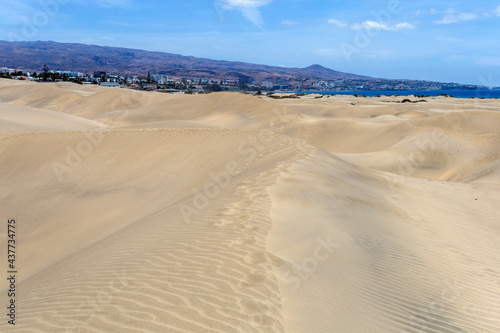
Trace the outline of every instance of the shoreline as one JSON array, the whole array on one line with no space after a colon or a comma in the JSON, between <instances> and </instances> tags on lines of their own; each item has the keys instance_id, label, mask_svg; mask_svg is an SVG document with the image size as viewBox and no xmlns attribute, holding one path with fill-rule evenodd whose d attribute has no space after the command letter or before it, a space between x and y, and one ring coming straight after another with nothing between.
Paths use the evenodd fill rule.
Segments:
<instances>
[{"instance_id":1,"label":"shoreline","mask_svg":"<svg viewBox=\"0 0 500 333\"><path fill-rule=\"evenodd\" d=\"M500 99L500 90L460 90L452 91L454 90L432 91L415 91L411 90L405 91L341 91L286 91L274 93L291 94L299 94L297 95L306 94L308 95L313 94L318 94L328 96L344 95L358 97L407 97L411 96L418 97L445 97L467 99Z\"/></svg>"}]
</instances>

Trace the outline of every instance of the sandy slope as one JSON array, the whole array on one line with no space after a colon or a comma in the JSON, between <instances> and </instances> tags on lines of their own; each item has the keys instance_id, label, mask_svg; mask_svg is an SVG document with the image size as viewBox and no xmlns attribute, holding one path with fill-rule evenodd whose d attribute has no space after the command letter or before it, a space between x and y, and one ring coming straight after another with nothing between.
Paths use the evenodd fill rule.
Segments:
<instances>
[{"instance_id":1,"label":"sandy slope","mask_svg":"<svg viewBox=\"0 0 500 333\"><path fill-rule=\"evenodd\" d=\"M427 97L428 103L400 104L401 98L309 97L282 100L225 93L193 96L161 94L67 84L39 84L0 80L0 195L4 223L0 226L2 270L6 271L6 219L17 219L17 326L8 325L4 315L0 325L1 332L500 332L500 102L493 100L463 100ZM8 304L6 280L0 286L2 306Z\"/></svg>"}]
</instances>

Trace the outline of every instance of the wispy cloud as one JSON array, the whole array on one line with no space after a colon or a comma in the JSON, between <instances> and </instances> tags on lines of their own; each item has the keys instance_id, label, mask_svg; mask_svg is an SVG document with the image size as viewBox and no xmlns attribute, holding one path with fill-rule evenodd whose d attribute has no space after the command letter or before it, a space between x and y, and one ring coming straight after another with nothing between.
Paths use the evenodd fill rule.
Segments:
<instances>
[{"instance_id":1,"label":"wispy cloud","mask_svg":"<svg viewBox=\"0 0 500 333\"><path fill-rule=\"evenodd\" d=\"M493 14L496 16L500 17L500 6L496 7L493 11Z\"/></svg>"},{"instance_id":2,"label":"wispy cloud","mask_svg":"<svg viewBox=\"0 0 500 333\"><path fill-rule=\"evenodd\" d=\"M336 27L341 28L349 28L352 30L367 30L371 31L375 30L382 31L399 31L413 29L417 28L415 25L407 22L396 23L382 22L368 20L360 23L350 23L346 21L334 19L329 19L328 23Z\"/></svg>"},{"instance_id":3,"label":"wispy cloud","mask_svg":"<svg viewBox=\"0 0 500 333\"><path fill-rule=\"evenodd\" d=\"M365 21L365 22L353 24L351 27L352 30L375 30L394 31L398 31L405 30L414 29L417 27L411 23L405 22L394 24L383 22L369 21Z\"/></svg>"},{"instance_id":4,"label":"wispy cloud","mask_svg":"<svg viewBox=\"0 0 500 333\"><path fill-rule=\"evenodd\" d=\"M344 28L348 26L349 24L346 22L341 20L333 19L329 19L328 22L330 24L340 28Z\"/></svg>"},{"instance_id":5,"label":"wispy cloud","mask_svg":"<svg viewBox=\"0 0 500 333\"><path fill-rule=\"evenodd\" d=\"M283 25L288 26L294 26L302 24L300 23L302 22L291 20L284 20L280 23Z\"/></svg>"},{"instance_id":6,"label":"wispy cloud","mask_svg":"<svg viewBox=\"0 0 500 333\"><path fill-rule=\"evenodd\" d=\"M472 12L460 12L454 8L450 8L444 11L440 11L433 9L431 10L431 14L444 14L444 16L439 20L434 21L435 24L450 24L463 22L473 20L479 18L479 14Z\"/></svg>"},{"instance_id":7,"label":"wispy cloud","mask_svg":"<svg viewBox=\"0 0 500 333\"><path fill-rule=\"evenodd\" d=\"M259 8L269 4L274 0L217 0L216 5L223 9L230 10L236 9L240 11L244 18L251 22L256 26L260 28L264 28L264 22L260 13Z\"/></svg>"},{"instance_id":8,"label":"wispy cloud","mask_svg":"<svg viewBox=\"0 0 500 333\"><path fill-rule=\"evenodd\" d=\"M440 20L434 22L437 24L449 24L458 23L471 20L478 18L478 15L474 13L459 13L461 14L456 14L446 15Z\"/></svg>"}]
</instances>

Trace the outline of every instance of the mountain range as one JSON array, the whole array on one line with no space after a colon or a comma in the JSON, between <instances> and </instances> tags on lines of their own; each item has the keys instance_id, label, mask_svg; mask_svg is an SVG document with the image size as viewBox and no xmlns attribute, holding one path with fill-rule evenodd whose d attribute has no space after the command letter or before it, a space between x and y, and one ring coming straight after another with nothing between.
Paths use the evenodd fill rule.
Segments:
<instances>
[{"instance_id":1,"label":"mountain range","mask_svg":"<svg viewBox=\"0 0 500 333\"><path fill-rule=\"evenodd\" d=\"M175 78L237 79L243 77L250 77L259 81L269 81L285 83L298 82L305 82L318 79L327 80L345 79L358 80L372 80L370 77L336 71L316 64L305 68L296 68L262 65L242 62L207 59L162 52L155 52L126 48L46 41L12 42L0 41L0 66L20 69L28 71L41 71L45 64L52 70L68 70L89 73L96 71L104 71L117 74L146 76L148 72L168 75Z\"/></svg>"}]
</instances>

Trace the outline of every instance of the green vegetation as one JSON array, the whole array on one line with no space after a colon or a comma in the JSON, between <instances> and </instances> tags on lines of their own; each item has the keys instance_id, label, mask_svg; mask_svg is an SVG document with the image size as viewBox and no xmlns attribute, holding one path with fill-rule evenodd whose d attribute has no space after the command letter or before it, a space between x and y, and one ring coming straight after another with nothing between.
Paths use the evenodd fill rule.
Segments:
<instances>
[{"instance_id":1,"label":"green vegetation","mask_svg":"<svg viewBox=\"0 0 500 333\"><path fill-rule=\"evenodd\" d=\"M403 99L405 100L401 101L401 103L416 103L423 102L427 102L427 100L422 100L424 99L416 101L412 101L409 99Z\"/></svg>"},{"instance_id":2,"label":"green vegetation","mask_svg":"<svg viewBox=\"0 0 500 333\"><path fill-rule=\"evenodd\" d=\"M223 91L223 89L219 84L213 83L212 84L206 87L205 86L205 91L209 93L212 92L219 92Z\"/></svg>"},{"instance_id":3,"label":"green vegetation","mask_svg":"<svg viewBox=\"0 0 500 333\"><path fill-rule=\"evenodd\" d=\"M267 97L274 99L300 99L299 95L295 94L291 95L278 96L273 94L268 94Z\"/></svg>"}]
</instances>

